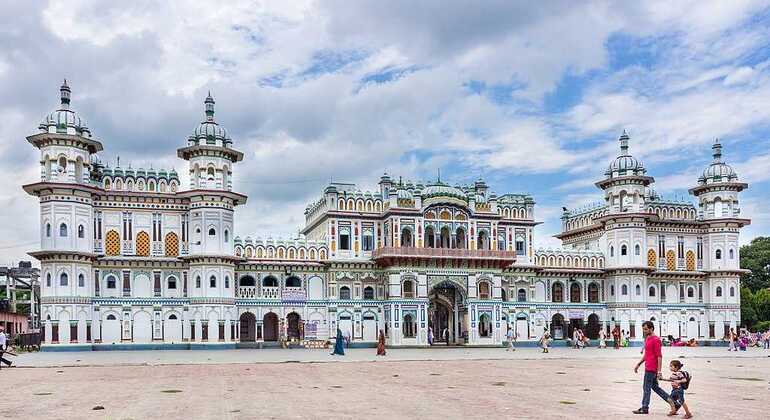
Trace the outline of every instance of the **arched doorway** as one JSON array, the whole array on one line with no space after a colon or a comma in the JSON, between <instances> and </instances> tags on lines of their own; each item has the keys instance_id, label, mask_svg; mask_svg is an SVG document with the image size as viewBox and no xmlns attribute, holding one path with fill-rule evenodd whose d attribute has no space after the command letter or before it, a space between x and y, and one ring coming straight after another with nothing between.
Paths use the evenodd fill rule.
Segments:
<instances>
[{"instance_id":1,"label":"arched doorway","mask_svg":"<svg viewBox=\"0 0 770 420\"><path fill-rule=\"evenodd\" d=\"M456 239L455 237L456 244L455 248L460 249L465 249L466 247L466 236L465 231L462 227L458 227L456 231Z\"/></svg>"},{"instance_id":2,"label":"arched doorway","mask_svg":"<svg viewBox=\"0 0 770 420\"><path fill-rule=\"evenodd\" d=\"M272 312L268 312L263 318L263 331L264 341L277 341L279 334L278 328L279 328L278 316Z\"/></svg>"},{"instance_id":3,"label":"arched doorway","mask_svg":"<svg viewBox=\"0 0 770 420\"><path fill-rule=\"evenodd\" d=\"M467 333L467 309L465 306L465 293L463 289L456 284L450 281L442 281L432 286L429 296L429 309L428 313L429 327L433 329L434 342L447 345L454 344L462 344Z\"/></svg>"},{"instance_id":4,"label":"arched doorway","mask_svg":"<svg viewBox=\"0 0 770 420\"><path fill-rule=\"evenodd\" d=\"M250 312L245 312L239 317L240 327L240 342L252 342L256 341L256 318L254 314Z\"/></svg>"},{"instance_id":5,"label":"arched doorway","mask_svg":"<svg viewBox=\"0 0 770 420\"><path fill-rule=\"evenodd\" d=\"M441 228L440 232L440 236L439 247L442 248L450 248L451 246L451 242L450 237L451 237L449 228L445 226Z\"/></svg>"},{"instance_id":6,"label":"arched doorway","mask_svg":"<svg viewBox=\"0 0 770 420\"><path fill-rule=\"evenodd\" d=\"M564 322L564 317L560 314L556 314L552 316L551 327L551 335L553 339L559 340L565 338L564 333L565 333Z\"/></svg>"},{"instance_id":7,"label":"arched doorway","mask_svg":"<svg viewBox=\"0 0 770 420\"><path fill-rule=\"evenodd\" d=\"M291 312L287 317L287 335L289 339L301 339L300 322L300 316L295 312Z\"/></svg>"},{"instance_id":8,"label":"arched doorway","mask_svg":"<svg viewBox=\"0 0 770 420\"><path fill-rule=\"evenodd\" d=\"M425 236L424 241L425 247L430 248L435 248L435 232L433 227L428 225L425 229Z\"/></svg>"},{"instance_id":9,"label":"arched doorway","mask_svg":"<svg viewBox=\"0 0 770 420\"><path fill-rule=\"evenodd\" d=\"M599 316L596 314L591 314L588 318L588 324L586 333L589 339L599 339L599 331L601 327L599 321Z\"/></svg>"}]
</instances>

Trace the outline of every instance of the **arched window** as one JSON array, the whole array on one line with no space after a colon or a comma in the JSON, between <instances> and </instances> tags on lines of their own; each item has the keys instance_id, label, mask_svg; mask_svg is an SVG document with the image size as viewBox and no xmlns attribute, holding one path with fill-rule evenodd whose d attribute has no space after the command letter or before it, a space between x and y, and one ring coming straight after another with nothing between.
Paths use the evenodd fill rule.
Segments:
<instances>
[{"instance_id":1,"label":"arched window","mask_svg":"<svg viewBox=\"0 0 770 420\"><path fill-rule=\"evenodd\" d=\"M729 259L734 259L734 251L733 249L729 249Z\"/></svg>"},{"instance_id":2,"label":"arched window","mask_svg":"<svg viewBox=\"0 0 770 420\"><path fill-rule=\"evenodd\" d=\"M46 237L51 237L51 225L52 224L48 223L46 225Z\"/></svg>"},{"instance_id":3,"label":"arched window","mask_svg":"<svg viewBox=\"0 0 770 420\"><path fill-rule=\"evenodd\" d=\"M424 234L425 236L424 241L425 247L430 248L435 248L435 232L433 226L429 226L425 228Z\"/></svg>"},{"instance_id":4,"label":"arched window","mask_svg":"<svg viewBox=\"0 0 770 420\"><path fill-rule=\"evenodd\" d=\"M83 274L82 273L78 275L78 287L85 287L85 279Z\"/></svg>"},{"instance_id":5,"label":"arched window","mask_svg":"<svg viewBox=\"0 0 770 420\"><path fill-rule=\"evenodd\" d=\"M177 280L175 277L171 276L167 279L167 289L172 290L178 289L177 288Z\"/></svg>"},{"instance_id":6,"label":"arched window","mask_svg":"<svg viewBox=\"0 0 770 420\"><path fill-rule=\"evenodd\" d=\"M60 226L60 237L66 237L68 236L68 232L67 225L63 223Z\"/></svg>"},{"instance_id":7,"label":"arched window","mask_svg":"<svg viewBox=\"0 0 770 420\"><path fill-rule=\"evenodd\" d=\"M79 225L78 228L78 238L84 238L85 236L85 232L84 227L83 225Z\"/></svg>"},{"instance_id":8,"label":"arched window","mask_svg":"<svg viewBox=\"0 0 770 420\"><path fill-rule=\"evenodd\" d=\"M622 246L621 244L621 256L626 256L627 254L627 247L624 243Z\"/></svg>"},{"instance_id":9,"label":"arched window","mask_svg":"<svg viewBox=\"0 0 770 420\"><path fill-rule=\"evenodd\" d=\"M628 295L628 286L624 284L621 288L621 294L624 296Z\"/></svg>"},{"instance_id":10,"label":"arched window","mask_svg":"<svg viewBox=\"0 0 770 420\"><path fill-rule=\"evenodd\" d=\"M723 293L722 287L721 286L717 286L716 291L716 297L722 297Z\"/></svg>"},{"instance_id":11,"label":"arched window","mask_svg":"<svg viewBox=\"0 0 770 420\"><path fill-rule=\"evenodd\" d=\"M552 302L563 302L564 300L563 289L563 285L559 282L557 282L552 285Z\"/></svg>"},{"instance_id":12,"label":"arched window","mask_svg":"<svg viewBox=\"0 0 770 420\"><path fill-rule=\"evenodd\" d=\"M401 246L404 247L412 247L413 245L413 239L411 230L408 228L403 228L401 234Z\"/></svg>"},{"instance_id":13,"label":"arched window","mask_svg":"<svg viewBox=\"0 0 770 420\"><path fill-rule=\"evenodd\" d=\"M228 230L225 230L224 233L224 241L225 243L229 243L229 234Z\"/></svg>"},{"instance_id":14,"label":"arched window","mask_svg":"<svg viewBox=\"0 0 770 420\"><path fill-rule=\"evenodd\" d=\"M580 302L582 301L581 292L581 288L579 283L573 282L570 286L570 301L573 302Z\"/></svg>"},{"instance_id":15,"label":"arched window","mask_svg":"<svg viewBox=\"0 0 770 420\"><path fill-rule=\"evenodd\" d=\"M690 287L687 290L687 297L689 298L693 298L694 296L694 288Z\"/></svg>"},{"instance_id":16,"label":"arched window","mask_svg":"<svg viewBox=\"0 0 770 420\"><path fill-rule=\"evenodd\" d=\"M649 293L648 291L649 297L655 297L656 295L656 291L654 286L650 286L649 289Z\"/></svg>"},{"instance_id":17,"label":"arched window","mask_svg":"<svg viewBox=\"0 0 770 420\"><path fill-rule=\"evenodd\" d=\"M278 281L275 277L271 276L266 276L268 277L263 278L262 285L264 287L278 287Z\"/></svg>"},{"instance_id":18,"label":"arched window","mask_svg":"<svg viewBox=\"0 0 770 420\"><path fill-rule=\"evenodd\" d=\"M230 285L230 283L229 276L225 276L224 283L224 285L225 289L229 289Z\"/></svg>"},{"instance_id":19,"label":"arched window","mask_svg":"<svg viewBox=\"0 0 770 420\"><path fill-rule=\"evenodd\" d=\"M215 288L216 286L216 277L213 275L212 275L209 280L210 288Z\"/></svg>"},{"instance_id":20,"label":"arched window","mask_svg":"<svg viewBox=\"0 0 770 420\"><path fill-rule=\"evenodd\" d=\"M58 160L58 168L59 172L66 172L67 162L67 160L65 156L61 156Z\"/></svg>"},{"instance_id":21,"label":"arched window","mask_svg":"<svg viewBox=\"0 0 770 420\"><path fill-rule=\"evenodd\" d=\"M215 177L215 171L214 167L208 167L207 172L207 177L208 181L213 181Z\"/></svg>"},{"instance_id":22,"label":"arched window","mask_svg":"<svg viewBox=\"0 0 770 420\"><path fill-rule=\"evenodd\" d=\"M517 301L520 302L526 302L527 294L525 289L521 288L517 290Z\"/></svg>"},{"instance_id":23,"label":"arched window","mask_svg":"<svg viewBox=\"0 0 770 420\"><path fill-rule=\"evenodd\" d=\"M614 247L612 246L611 245L609 249L610 257L614 257Z\"/></svg>"},{"instance_id":24,"label":"arched window","mask_svg":"<svg viewBox=\"0 0 770 420\"><path fill-rule=\"evenodd\" d=\"M197 276L195 280L195 287L197 288L201 288L201 277L199 276Z\"/></svg>"},{"instance_id":25,"label":"arched window","mask_svg":"<svg viewBox=\"0 0 770 420\"><path fill-rule=\"evenodd\" d=\"M403 319L403 325L402 330L404 338L411 338L415 337L416 331L416 322L412 314L406 314Z\"/></svg>"},{"instance_id":26,"label":"arched window","mask_svg":"<svg viewBox=\"0 0 770 420\"><path fill-rule=\"evenodd\" d=\"M635 294L638 296L642 295L641 294L641 286L637 284L635 287Z\"/></svg>"},{"instance_id":27,"label":"arched window","mask_svg":"<svg viewBox=\"0 0 770 420\"><path fill-rule=\"evenodd\" d=\"M722 252L721 249L717 249L715 252L715 257L717 260L721 260L722 256Z\"/></svg>"},{"instance_id":28,"label":"arched window","mask_svg":"<svg viewBox=\"0 0 770 420\"><path fill-rule=\"evenodd\" d=\"M366 300L373 300L374 298L374 288L370 286L368 286L364 288L363 293L363 298Z\"/></svg>"},{"instance_id":29,"label":"arched window","mask_svg":"<svg viewBox=\"0 0 770 420\"><path fill-rule=\"evenodd\" d=\"M214 228L210 228L208 231L208 235L211 236L215 236L216 234L216 230Z\"/></svg>"},{"instance_id":30,"label":"arched window","mask_svg":"<svg viewBox=\"0 0 770 420\"><path fill-rule=\"evenodd\" d=\"M591 303L599 303L599 288L597 284L595 283L591 283L588 287L588 302Z\"/></svg>"},{"instance_id":31,"label":"arched window","mask_svg":"<svg viewBox=\"0 0 770 420\"><path fill-rule=\"evenodd\" d=\"M107 279L107 286L106 284L107 289L116 289L117 280L116 277L112 276L108 276Z\"/></svg>"},{"instance_id":32,"label":"arched window","mask_svg":"<svg viewBox=\"0 0 770 420\"><path fill-rule=\"evenodd\" d=\"M339 290L339 299L343 299L347 300L351 299L351 291L349 287L347 286L342 286Z\"/></svg>"},{"instance_id":33,"label":"arched window","mask_svg":"<svg viewBox=\"0 0 770 420\"><path fill-rule=\"evenodd\" d=\"M106 320L116 320L116 319L115 315L111 314L109 314L106 318Z\"/></svg>"},{"instance_id":34,"label":"arched window","mask_svg":"<svg viewBox=\"0 0 770 420\"><path fill-rule=\"evenodd\" d=\"M488 250L489 248L489 236L487 232L483 230L479 231L477 241L477 249L482 250Z\"/></svg>"},{"instance_id":35,"label":"arched window","mask_svg":"<svg viewBox=\"0 0 770 420\"><path fill-rule=\"evenodd\" d=\"M60 286L68 286L68 276L66 273L62 273L60 276Z\"/></svg>"},{"instance_id":36,"label":"arched window","mask_svg":"<svg viewBox=\"0 0 770 420\"><path fill-rule=\"evenodd\" d=\"M479 319L479 335L482 337L488 337L491 335L492 327L491 317L487 313L483 313Z\"/></svg>"},{"instance_id":37,"label":"arched window","mask_svg":"<svg viewBox=\"0 0 770 420\"><path fill-rule=\"evenodd\" d=\"M641 249L639 244L636 244L635 247L634 252L635 256L640 256L641 252Z\"/></svg>"},{"instance_id":38,"label":"arched window","mask_svg":"<svg viewBox=\"0 0 770 420\"><path fill-rule=\"evenodd\" d=\"M297 288L301 287L301 281L298 277L294 276L291 276L285 279L285 287L292 287Z\"/></svg>"},{"instance_id":39,"label":"arched window","mask_svg":"<svg viewBox=\"0 0 770 420\"><path fill-rule=\"evenodd\" d=\"M252 287L256 286L256 282L254 278L255 277L250 276L246 275L248 276L244 276L239 279L239 285L243 287Z\"/></svg>"},{"instance_id":40,"label":"arched window","mask_svg":"<svg viewBox=\"0 0 770 420\"><path fill-rule=\"evenodd\" d=\"M479 299L486 300L486 299L490 299L490 286L488 282L484 281L478 283L478 291Z\"/></svg>"},{"instance_id":41,"label":"arched window","mask_svg":"<svg viewBox=\"0 0 770 420\"><path fill-rule=\"evenodd\" d=\"M610 295L613 296L615 295L615 287L614 285L610 285Z\"/></svg>"},{"instance_id":42,"label":"arched window","mask_svg":"<svg viewBox=\"0 0 770 420\"><path fill-rule=\"evenodd\" d=\"M735 297L735 288L731 286L730 289L730 297Z\"/></svg>"},{"instance_id":43,"label":"arched window","mask_svg":"<svg viewBox=\"0 0 770 420\"><path fill-rule=\"evenodd\" d=\"M175 314L171 314L168 319L171 320L177 320L177 316Z\"/></svg>"},{"instance_id":44,"label":"arched window","mask_svg":"<svg viewBox=\"0 0 770 420\"><path fill-rule=\"evenodd\" d=\"M46 276L46 287L51 287L51 275L49 272Z\"/></svg>"},{"instance_id":45,"label":"arched window","mask_svg":"<svg viewBox=\"0 0 770 420\"><path fill-rule=\"evenodd\" d=\"M404 298L415 298L414 283L412 280L405 280L402 285L403 294L402 294Z\"/></svg>"}]
</instances>

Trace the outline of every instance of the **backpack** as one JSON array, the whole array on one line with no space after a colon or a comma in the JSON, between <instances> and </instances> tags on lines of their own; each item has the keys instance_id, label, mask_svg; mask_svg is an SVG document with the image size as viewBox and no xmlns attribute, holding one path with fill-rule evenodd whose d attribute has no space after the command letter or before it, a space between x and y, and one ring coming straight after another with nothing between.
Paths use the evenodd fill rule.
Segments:
<instances>
[{"instance_id":1,"label":"backpack","mask_svg":"<svg viewBox=\"0 0 770 420\"><path fill-rule=\"evenodd\" d=\"M689 388L691 381L692 378L688 371L682 371L685 381L682 383L680 385L682 389L686 390Z\"/></svg>"}]
</instances>

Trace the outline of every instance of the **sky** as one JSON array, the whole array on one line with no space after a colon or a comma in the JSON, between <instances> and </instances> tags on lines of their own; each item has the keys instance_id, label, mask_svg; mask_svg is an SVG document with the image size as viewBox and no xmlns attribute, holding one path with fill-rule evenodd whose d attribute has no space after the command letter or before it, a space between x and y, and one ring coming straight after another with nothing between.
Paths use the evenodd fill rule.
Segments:
<instances>
[{"instance_id":1,"label":"sky","mask_svg":"<svg viewBox=\"0 0 770 420\"><path fill-rule=\"evenodd\" d=\"M210 90L216 101L216 120L227 129L245 159L233 168L234 189L249 196L248 203L236 211L236 234L245 237L293 237L303 224L305 205L319 198L328 181L353 182L373 191L383 171L402 179L432 181L440 169L443 182L468 183L482 175L495 193L531 193L537 204L536 246L558 247L561 207L576 208L603 199L595 185L618 152L618 137L625 128L631 137L631 151L656 179L654 189L664 197L691 200L687 192L711 160L711 143L720 137L725 159L751 187L741 194L742 214L753 221L742 233L742 244L770 231L770 33L770 1L647 1L643 2L571 1L304 1L145 1L117 2L28 0L5 4L0 21L0 170L6 174L0 186L0 264L12 264L39 247L39 212L37 200L23 192L21 185L39 181L39 152L26 141L46 114L57 108L60 84L65 77L72 89L72 105L105 147L99 158L113 167L120 156L121 166L176 168L186 185L187 164L175 155L203 116L203 100Z\"/></svg>"}]
</instances>

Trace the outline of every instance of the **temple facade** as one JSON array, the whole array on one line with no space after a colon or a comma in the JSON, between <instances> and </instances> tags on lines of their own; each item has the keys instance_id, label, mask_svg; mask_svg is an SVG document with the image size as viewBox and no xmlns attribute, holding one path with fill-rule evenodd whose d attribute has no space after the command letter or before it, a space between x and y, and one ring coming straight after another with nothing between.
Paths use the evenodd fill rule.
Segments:
<instances>
[{"instance_id":1,"label":"temple facade","mask_svg":"<svg viewBox=\"0 0 770 420\"><path fill-rule=\"evenodd\" d=\"M440 180L412 183L383 174L374 190L366 192L353 183L329 183L305 210L305 225L295 239L260 238L235 233L235 207L248 212L247 197L232 190L234 165L244 159L225 129L215 121L214 99L209 95L204 102L204 117L177 153L188 164L189 186L183 187L175 170L102 166L98 157L104 147L70 105L72 91L66 83L60 87L60 107L46 116L28 142L40 151L40 180L22 188L40 200L40 249L29 253L41 263L41 313L44 349L257 347L275 345L313 346L334 338L338 327L353 345L373 345L382 329L390 346L427 346L432 335L434 345L499 346L511 327L522 341L537 341L547 329L557 341L569 337L574 328L582 328L592 339L617 325L635 341L641 340L641 322L652 319L661 334L706 341L719 340L740 322L739 231L751 221L741 217L738 194L747 187L723 160L720 142L713 143L713 160L693 183L690 201L665 200L654 191L654 179L629 151L629 137L622 134L619 153L596 184L603 194L599 203L579 209L563 209L560 249L535 249L533 228L538 224L534 198L527 194L495 194L482 179L468 185L451 185Z\"/></svg>"}]
</instances>

